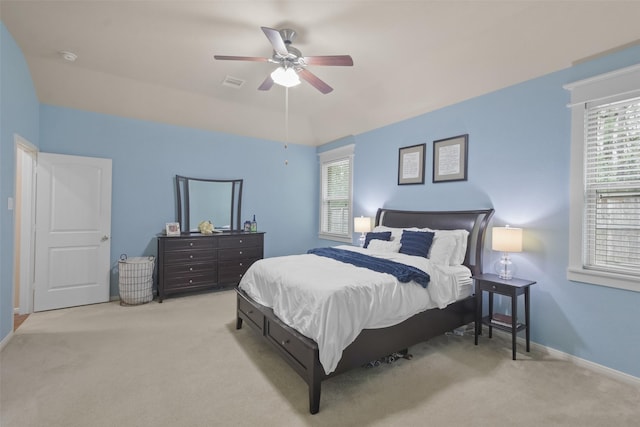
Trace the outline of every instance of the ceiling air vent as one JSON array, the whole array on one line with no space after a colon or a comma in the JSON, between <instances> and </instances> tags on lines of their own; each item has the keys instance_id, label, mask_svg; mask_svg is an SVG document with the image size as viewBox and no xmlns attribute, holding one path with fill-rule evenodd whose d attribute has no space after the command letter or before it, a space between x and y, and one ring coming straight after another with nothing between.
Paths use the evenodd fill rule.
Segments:
<instances>
[{"instance_id":1,"label":"ceiling air vent","mask_svg":"<svg viewBox=\"0 0 640 427\"><path fill-rule=\"evenodd\" d=\"M223 85L235 88L239 88L246 82L243 80L235 77L229 76L227 75L223 81Z\"/></svg>"}]
</instances>

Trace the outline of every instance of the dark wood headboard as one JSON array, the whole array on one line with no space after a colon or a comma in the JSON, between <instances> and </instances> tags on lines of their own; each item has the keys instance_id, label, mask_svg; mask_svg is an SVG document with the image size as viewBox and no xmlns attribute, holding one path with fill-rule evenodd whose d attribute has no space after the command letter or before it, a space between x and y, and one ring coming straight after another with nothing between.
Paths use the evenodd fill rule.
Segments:
<instances>
[{"instance_id":1,"label":"dark wood headboard","mask_svg":"<svg viewBox=\"0 0 640 427\"><path fill-rule=\"evenodd\" d=\"M475 274L482 273L483 265L482 261L485 236L489 222L494 213L494 209L455 211L412 211L398 210L379 208L375 220L376 225L398 228L407 228L414 227L423 228L427 227L436 230L446 230L463 229L469 231L467 248L464 263Z\"/></svg>"}]
</instances>

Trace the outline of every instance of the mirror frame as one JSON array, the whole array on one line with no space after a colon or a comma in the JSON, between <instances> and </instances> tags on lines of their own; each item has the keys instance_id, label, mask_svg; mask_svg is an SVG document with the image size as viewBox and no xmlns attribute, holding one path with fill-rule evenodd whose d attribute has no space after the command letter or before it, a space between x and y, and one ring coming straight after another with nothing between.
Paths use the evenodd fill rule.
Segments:
<instances>
[{"instance_id":1,"label":"mirror frame","mask_svg":"<svg viewBox=\"0 0 640 427\"><path fill-rule=\"evenodd\" d=\"M182 233L192 233L190 225L190 208L189 181L195 181L206 182L231 183L231 208L230 215L231 229L227 231L237 231L241 230L241 210L243 179L208 179L189 177L176 175L176 190L177 198L178 220L180 227ZM235 215L235 223L234 220L234 210L236 210ZM236 198L236 191L237 193L237 201Z\"/></svg>"}]
</instances>

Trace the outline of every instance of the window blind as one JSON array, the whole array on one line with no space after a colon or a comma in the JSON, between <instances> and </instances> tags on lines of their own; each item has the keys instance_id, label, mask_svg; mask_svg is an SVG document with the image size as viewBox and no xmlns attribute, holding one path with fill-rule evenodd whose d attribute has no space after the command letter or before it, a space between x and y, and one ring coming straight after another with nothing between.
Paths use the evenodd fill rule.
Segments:
<instances>
[{"instance_id":1,"label":"window blind","mask_svg":"<svg viewBox=\"0 0 640 427\"><path fill-rule=\"evenodd\" d=\"M584 267L590 269L622 273L640 276L640 97L602 105L587 105L585 117L585 170Z\"/></svg>"},{"instance_id":2,"label":"window blind","mask_svg":"<svg viewBox=\"0 0 640 427\"><path fill-rule=\"evenodd\" d=\"M322 211L321 232L324 233L346 236L350 235L349 219L351 218L351 187L351 161L349 157L323 163L323 184Z\"/></svg>"}]
</instances>

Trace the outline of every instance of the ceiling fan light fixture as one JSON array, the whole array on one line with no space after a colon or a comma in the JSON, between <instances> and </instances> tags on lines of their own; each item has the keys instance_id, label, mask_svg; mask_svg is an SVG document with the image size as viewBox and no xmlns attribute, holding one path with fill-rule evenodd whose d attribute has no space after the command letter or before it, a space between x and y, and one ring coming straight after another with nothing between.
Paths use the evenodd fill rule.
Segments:
<instances>
[{"instance_id":1,"label":"ceiling fan light fixture","mask_svg":"<svg viewBox=\"0 0 640 427\"><path fill-rule=\"evenodd\" d=\"M301 82L299 76L293 68L287 68L279 67L271 73L271 78L275 83L285 87L291 87L299 85Z\"/></svg>"}]
</instances>

